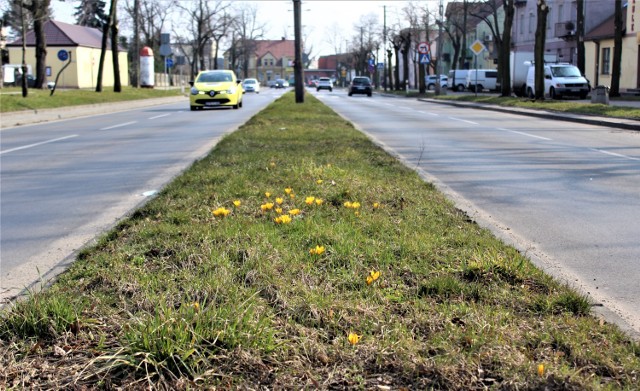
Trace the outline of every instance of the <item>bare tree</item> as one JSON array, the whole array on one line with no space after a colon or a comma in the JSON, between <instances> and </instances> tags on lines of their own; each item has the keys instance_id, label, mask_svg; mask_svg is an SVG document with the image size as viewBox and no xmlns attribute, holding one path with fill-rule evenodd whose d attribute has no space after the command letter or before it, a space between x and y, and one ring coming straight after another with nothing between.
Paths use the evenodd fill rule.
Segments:
<instances>
[{"instance_id":1,"label":"bare tree","mask_svg":"<svg viewBox=\"0 0 640 391\"><path fill-rule=\"evenodd\" d=\"M47 53L46 38L44 31L44 25L50 18L50 0L31 0L27 1L24 1L25 8L29 10L33 19L33 29L35 40L36 74L35 88L43 88L46 77L45 69L46 65L46 57Z\"/></svg>"},{"instance_id":2,"label":"bare tree","mask_svg":"<svg viewBox=\"0 0 640 391\"><path fill-rule=\"evenodd\" d=\"M259 22L257 5L249 4L244 4L236 11L233 25L233 29L235 40L234 44L236 64L232 64L242 70L242 78L248 77L249 63L257 47L256 41L264 37L266 24Z\"/></svg>"},{"instance_id":3,"label":"bare tree","mask_svg":"<svg viewBox=\"0 0 640 391\"><path fill-rule=\"evenodd\" d=\"M117 0L112 0L112 15L110 15L111 25L111 43L112 59L114 78L114 92L120 92L122 91L119 67L118 33L119 31L117 15Z\"/></svg>"},{"instance_id":4,"label":"bare tree","mask_svg":"<svg viewBox=\"0 0 640 391\"><path fill-rule=\"evenodd\" d=\"M546 36L546 25L547 15L549 11L546 0L537 0L537 22L535 36L534 56L535 76L534 78L535 82L534 100L544 100L545 87L544 78L544 56Z\"/></svg>"},{"instance_id":5,"label":"bare tree","mask_svg":"<svg viewBox=\"0 0 640 391\"><path fill-rule=\"evenodd\" d=\"M501 83L501 95L506 97L511 95L511 89L510 62L511 31L515 9L513 0L487 0L487 1L472 4L470 11L470 16L480 19L488 26L491 32L498 62L498 72ZM505 17L502 26L499 22L499 11L503 8Z\"/></svg>"},{"instance_id":6,"label":"bare tree","mask_svg":"<svg viewBox=\"0 0 640 391\"><path fill-rule=\"evenodd\" d=\"M101 47L101 53L100 57L96 83L96 92L102 92L102 82L104 70L104 63L106 55L109 33L110 35L111 26L114 22L114 17L115 13L114 9L117 5L117 0L112 0L111 3L107 22L104 26L103 31Z\"/></svg>"},{"instance_id":7,"label":"bare tree","mask_svg":"<svg viewBox=\"0 0 640 391\"><path fill-rule=\"evenodd\" d=\"M622 50L622 38L623 32L622 7L621 0L615 0L614 25L614 45L612 69L612 73L610 95L612 97L620 97L620 91L619 86L621 70Z\"/></svg>"},{"instance_id":8,"label":"bare tree","mask_svg":"<svg viewBox=\"0 0 640 391\"><path fill-rule=\"evenodd\" d=\"M140 46L148 46L153 50L154 56L158 63L163 62L159 53L160 41L160 36L168 19L173 11L175 3L172 1L166 2L158 0L126 0L123 8L133 25L133 34L130 55L132 60L131 65L133 72L132 82L137 86L139 82L138 67Z\"/></svg>"},{"instance_id":9,"label":"bare tree","mask_svg":"<svg viewBox=\"0 0 640 391\"><path fill-rule=\"evenodd\" d=\"M346 49L345 40L345 36L338 23L332 22L329 26L325 28L325 42L332 46L335 54L343 53Z\"/></svg>"},{"instance_id":10,"label":"bare tree","mask_svg":"<svg viewBox=\"0 0 640 391\"><path fill-rule=\"evenodd\" d=\"M511 82L510 61L511 35L515 11L514 0L505 0L504 5L505 17L503 27L503 33L501 41L500 39L499 56L498 62L499 60L501 75L501 96L506 97L511 96Z\"/></svg>"},{"instance_id":11,"label":"bare tree","mask_svg":"<svg viewBox=\"0 0 640 391\"><path fill-rule=\"evenodd\" d=\"M229 7L229 3L220 1L195 0L184 4L179 2L177 5L191 22L188 31L190 37L186 40L192 43L190 52L193 57L188 61L191 65L191 75L192 79L196 75L198 71L206 68L205 59L206 46L211 43L217 25L220 21L222 17L226 15L225 10Z\"/></svg>"}]
</instances>

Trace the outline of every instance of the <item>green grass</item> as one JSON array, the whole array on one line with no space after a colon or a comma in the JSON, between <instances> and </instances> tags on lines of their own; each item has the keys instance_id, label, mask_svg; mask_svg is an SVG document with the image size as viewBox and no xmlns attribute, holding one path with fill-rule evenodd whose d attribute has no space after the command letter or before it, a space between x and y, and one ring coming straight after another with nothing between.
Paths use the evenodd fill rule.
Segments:
<instances>
[{"instance_id":1,"label":"green grass","mask_svg":"<svg viewBox=\"0 0 640 391\"><path fill-rule=\"evenodd\" d=\"M80 254L72 267L49 289L2 313L0 320L0 388L33 389L69 388L242 389L459 389L494 388L498 389L631 390L637 387L640 370L640 346L611 325L590 316L588 299L542 273L515 249L507 246L470 220L430 184L374 144L308 93L304 106L295 104L293 94L289 92L219 143L208 157L199 161L152 200ZM289 223L276 223L277 208L301 210ZM349 333L362 336L356 344L349 343ZM226 216L213 216L220 207L231 212ZM381 272L378 279L366 282L373 272ZM325 247L319 254L309 252L317 246Z\"/></svg>"},{"instance_id":2,"label":"green grass","mask_svg":"<svg viewBox=\"0 0 640 391\"><path fill-rule=\"evenodd\" d=\"M0 112L4 113L8 112L26 110L35 110L79 105L108 103L131 100L177 96L181 95L180 89L173 89L169 90L161 89L149 89L126 87L119 93L115 93L112 88L104 88L102 92L98 93L93 90L62 89L56 90L52 97L49 90L33 89L29 89L27 97L22 97L20 88L4 88L0 91Z\"/></svg>"}]
</instances>

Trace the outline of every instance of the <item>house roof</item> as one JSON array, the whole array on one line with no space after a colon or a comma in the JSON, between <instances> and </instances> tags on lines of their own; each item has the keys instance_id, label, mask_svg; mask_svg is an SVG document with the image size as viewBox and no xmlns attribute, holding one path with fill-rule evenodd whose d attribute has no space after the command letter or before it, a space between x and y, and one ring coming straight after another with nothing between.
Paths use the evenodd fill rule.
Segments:
<instances>
[{"instance_id":1,"label":"house roof","mask_svg":"<svg viewBox=\"0 0 640 391\"><path fill-rule=\"evenodd\" d=\"M605 20L599 25L585 34L585 40L591 41L592 40L609 39L614 38L615 34L615 13L611 17ZM626 29L627 7L623 7L622 12L623 13L622 18L623 23L622 24L623 36Z\"/></svg>"},{"instance_id":2,"label":"house roof","mask_svg":"<svg viewBox=\"0 0 640 391\"><path fill-rule=\"evenodd\" d=\"M64 23L59 21L50 20L45 22L43 27L46 38L46 44L48 47L63 46L79 46L97 48L101 48L102 44L102 33L99 29L83 26ZM35 34L32 29L26 35L26 42L27 46L35 46ZM6 45L8 46L22 46L22 37Z\"/></svg>"},{"instance_id":3,"label":"house roof","mask_svg":"<svg viewBox=\"0 0 640 391\"><path fill-rule=\"evenodd\" d=\"M291 58L295 58L295 41L282 39L280 40L256 40L256 46L255 53L258 58L262 58L264 56L269 53L278 60L284 57Z\"/></svg>"}]
</instances>

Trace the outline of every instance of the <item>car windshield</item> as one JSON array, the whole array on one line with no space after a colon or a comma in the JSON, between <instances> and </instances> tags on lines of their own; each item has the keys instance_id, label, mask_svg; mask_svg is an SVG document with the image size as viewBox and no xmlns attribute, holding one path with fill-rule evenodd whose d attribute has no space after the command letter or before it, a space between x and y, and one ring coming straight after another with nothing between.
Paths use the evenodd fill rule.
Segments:
<instances>
[{"instance_id":1,"label":"car windshield","mask_svg":"<svg viewBox=\"0 0 640 391\"><path fill-rule=\"evenodd\" d=\"M370 83L369 79L365 78L356 78L353 80L353 84L356 85L363 85L370 84Z\"/></svg>"},{"instance_id":2,"label":"car windshield","mask_svg":"<svg viewBox=\"0 0 640 391\"><path fill-rule=\"evenodd\" d=\"M581 77L580 71L577 67L569 66L564 66L562 67L551 67L551 71L553 76L556 77Z\"/></svg>"},{"instance_id":3,"label":"car windshield","mask_svg":"<svg viewBox=\"0 0 640 391\"><path fill-rule=\"evenodd\" d=\"M211 72L213 73L204 73L199 76L197 82L228 82L232 81L232 77L231 74L227 73Z\"/></svg>"},{"instance_id":4,"label":"car windshield","mask_svg":"<svg viewBox=\"0 0 640 391\"><path fill-rule=\"evenodd\" d=\"M250 80L245 80L244 83L247 84L254 84L257 82L254 80L248 79Z\"/></svg>"}]
</instances>

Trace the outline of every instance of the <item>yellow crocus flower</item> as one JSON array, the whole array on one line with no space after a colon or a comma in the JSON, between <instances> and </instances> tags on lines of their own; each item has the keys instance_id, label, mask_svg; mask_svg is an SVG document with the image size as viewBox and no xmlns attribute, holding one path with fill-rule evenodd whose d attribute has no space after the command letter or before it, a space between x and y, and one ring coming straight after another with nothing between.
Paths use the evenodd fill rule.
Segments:
<instances>
[{"instance_id":1,"label":"yellow crocus flower","mask_svg":"<svg viewBox=\"0 0 640 391\"><path fill-rule=\"evenodd\" d=\"M241 201L239 200L234 200L233 203L234 206L239 207L241 205Z\"/></svg>"},{"instance_id":2,"label":"yellow crocus flower","mask_svg":"<svg viewBox=\"0 0 640 391\"><path fill-rule=\"evenodd\" d=\"M265 195L268 199L271 195L271 193L269 192L265 192Z\"/></svg>"},{"instance_id":3,"label":"yellow crocus flower","mask_svg":"<svg viewBox=\"0 0 640 391\"><path fill-rule=\"evenodd\" d=\"M298 208L294 209L293 209L288 212L289 214L293 216L298 215L301 213L300 209L296 209Z\"/></svg>"},{"instance_id":4,"label":"yellow crocus flower","mask_svg":"<svg viewBox=\"0 0 640 391\"><path fill-rule=\"evenodd\" d=\"M281 197L277 197L275 200L278 205L282 204L283 202L283 198Z\"/></svg>"},{"instance_id":5,"label":"yellow crocus flower","mask_svg":"<svg viewBox=\"0 0 640 391\"><path fill-rule=\"evenodd\" d=\"M315 202L317 205L322 205L324 201L321 199L316 199Z\"/></svg>"},{"instance_id":6,"label":"yellow crocus flower","mask_svg":"<svg viewBox=\"0 0 640 391\"><path fill-rule=\"evenodd\" d=\"M285 188L284 190L286 194L291 194L292 190L292 188Z\"/></svg>"},{"instance_id":7,"label":"yellow crocus flower","mask_svg":"<svg viewBox=\"0 0 640 391\"><path fill-rule=\"evenodd\" d=\"M231 211L224 208L225 207L221 207L217 209L212 211L213 215L216 217L222 216L223 217L227 216Z\"/></svg>"},{"instance_id":8,"label":"yellow crocus flower","mask_svg":"<svg viewBox=\"0 0 640 391\"><path fill-rule=\"evenodd\" d=\"M315 199L315 197L311 196L310 197L306 197L305 202L306 204L310 205L314 203Z\"/></svg>"},{"instance_id":9,"label":"yellow crocus flower","mask_svg":"<svg viewBox=\"0 0 640 391\"><path fill-rule=\"evenodd\" d=\"M348 338L349 343L352 345L354 345L358 343L362 336L355 333L349 333Z\"/></svg>"}]
</instances>

